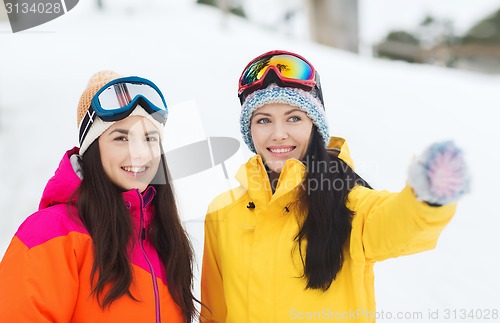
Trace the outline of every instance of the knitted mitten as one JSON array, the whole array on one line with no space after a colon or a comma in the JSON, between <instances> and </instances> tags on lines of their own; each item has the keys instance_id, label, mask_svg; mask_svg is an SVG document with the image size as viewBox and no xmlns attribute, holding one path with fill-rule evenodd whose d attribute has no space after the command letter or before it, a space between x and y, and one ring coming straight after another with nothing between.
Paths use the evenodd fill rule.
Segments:
<instances>
[{"instance_id":1,"label":"knitted mitten","mask_svg":"<svg viewBox=\"0 0 500 323\"><path fill-rule=\"evenodd\" d=\"M456 201L470 190L470 176L463 156L463 152L451 141L434 143L425 150L422 155L413 160L409 168L409 174L408 183L413 189L418 199L433 205L442 205Z\"/></svg>"}]
</instances>

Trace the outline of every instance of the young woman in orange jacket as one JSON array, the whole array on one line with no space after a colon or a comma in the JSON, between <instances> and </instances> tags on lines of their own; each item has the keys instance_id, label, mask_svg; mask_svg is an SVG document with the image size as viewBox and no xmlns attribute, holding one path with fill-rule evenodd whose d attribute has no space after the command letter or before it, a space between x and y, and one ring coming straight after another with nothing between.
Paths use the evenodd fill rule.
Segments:
<instances>
[{"instance_id":1,"label":"young woman in orange jacket","mask_svg":"<svg viewBox=\"0 0 500 323\"><path fill-rule=\"evenodd\" d=\"M159 88L149 80L138 77L122 77L114 72L102 71L93 75L80 99L77 114L81 148L73 148L65 153L54 176L49 180L43 194L38 211L26 219L13 238L0 264L0 321L5 322L171 322L187 323L196 317L192 287L193 252L179 217L161 144L163 128L167 119L167 106Z\"/></svg>"}]
</instances>

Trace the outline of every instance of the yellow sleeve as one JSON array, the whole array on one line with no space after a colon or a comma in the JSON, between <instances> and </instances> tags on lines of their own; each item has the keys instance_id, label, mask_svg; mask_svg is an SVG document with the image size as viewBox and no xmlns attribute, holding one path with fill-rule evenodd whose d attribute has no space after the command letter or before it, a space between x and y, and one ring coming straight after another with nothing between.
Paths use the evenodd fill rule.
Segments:
<instances>
[{"instance_id":1,"label":"yellow sleeve","mask_svg":"<svg viewBox=\"0 0 500 323\"><path fill-rule=\"evenodd\" d=\"M225 322L226 316L226 306L223 283L221 268L220 256L218 238L218 229L217 212L206 215L205 224L205 237L203 258L202 265L201 288L201 301L203 305L201 311L200 322Z\"/></svg>"},{"instance_id":2,"label":"yellow sleeve","mask_svg":"<svg viewBox=\"0 0 500 323\"><path fill-rule=\"evenodd\" d=\"M400 193L392 193L385 191L376 191L361 187L354 188L349 195L348 207L355 212L353 223L352 239L361 239L364 256L368 261L378 261L393 257L412 254L434 248L441 232L451 219L456 209L456 203L437 207L429 206L424 202L417 200L410 186L406 186Z\"/></svg>"}]
</instances>

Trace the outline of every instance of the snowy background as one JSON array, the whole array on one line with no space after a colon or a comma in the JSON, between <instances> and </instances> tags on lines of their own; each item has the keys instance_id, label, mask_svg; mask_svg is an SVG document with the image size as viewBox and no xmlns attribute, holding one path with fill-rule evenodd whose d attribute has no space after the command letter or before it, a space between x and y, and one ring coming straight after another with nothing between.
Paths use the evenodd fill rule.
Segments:
<instances>
[{"instance_id":1,"label":"snowy background","mask_svg":"<svg viewBox=\"0 0 500 323\"><path fill-rule=\"evenodd\" d=\"M427 15L431 15L436 18L441 19L450 19L458 33L463 33L469 29L472 25L499 9L500 5L498 0L428 0L359 0L361 37L363 43L370 43L378 41L383 37L385 37L389 29L401 29L410 30L416 27L423 19Z\"/></svg>"},{"instance_id":2,"label":"snowy background","mask_svg":"<svg viewBox=\"0 0 500 323\"><path fill-rule=\"evenodd\" d=\"M90 75L99 70L112 69L126 75L139 75L153 80L163 91L170 109L165 145L168 150L201 140L209 136L226 136L240 139L238 120L240 106L236 93L237 78L248 61L262 52L273 49L286 49L300 53L311 61L321 74L327 112L332 134L347 138L358 172L377 189L400 190L405 185L407 167L412 157L436 140L452 139L464 149L473 175L473 191L461 201L455 217L443 233L435 250L416 255L385 261L376 265L376 285L378 321L430 322L429 313L439 311L437 322L491 322L477 317L459 318L462 309L485 316L486 310L500 309L500 262L498 258L500 215L498 202L499 164L500 76L490 76L434 67L370 59L310 43L307 39L253 25L236 17L225 17L210 7L196 6L193 1L148 1L114 0L103 13L95 11L93 1L82 1L69 13L53 21L25 32L12 34L8 23L0 23L0 216L0 258L20 223L36 209L45 183L52 175L65 151L77 144L76 105ZM182 214L200 260L202 254L203 220L206 207L213 197L237 182L225 180L222 167L218 166L204 172L178 180L175 184ZM244 146L226 163L230 177L251 154ZM444 318L447 310L456 310L456 317ZM398 313L409 316L407 320L395 320Z\"/></svg>"}]
</instances>

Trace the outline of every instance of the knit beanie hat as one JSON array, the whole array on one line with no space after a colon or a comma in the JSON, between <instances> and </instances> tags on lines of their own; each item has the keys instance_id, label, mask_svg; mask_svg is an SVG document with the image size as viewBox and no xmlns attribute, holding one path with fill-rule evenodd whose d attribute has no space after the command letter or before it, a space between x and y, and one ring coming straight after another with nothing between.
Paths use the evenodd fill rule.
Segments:
<instances>
[{"instance_id":1,"label":"knit beanie hat","mask_svg":"<svg viewBox=\"0 0 500 323\"><path fill-rule=\"evenodd\" d=\"M77 127L87 126L82 124L85 114L89 113L92 98L103 86L110 82L123 76L113 71L105 70L104 71L100 71L91 76L85 89L80 98L77 110ZM93 120L87 133L80 144L79 153L81 157L91 144L104 132L116 122L116 121L107 122L103 120L96 115L92 117ZM130 115L131 116L135 115L144 117L151 121L158 129L162 134L163 125L155 119L139 105L138 105Z\"/></svg>"},{"instance_id":2,"label":"knit beanie hat","mask_svg":"<svg viewBox=\"0 0 500 323\"><path fill-rule=\"evenodd\" d=\"M240 118L240 129L245 143L252 152L257 153L251 137L250 129L251 123L251 118L254 111L267 104L288 104L298 108L306 113L316 127L324 142L326 147L330 139L324 106L314 90L309 92L298 88L286 87L281 87L273 83L266 88L258 90L248 95L242 104L242 108Z\"/></svg>"}]
</instances>

